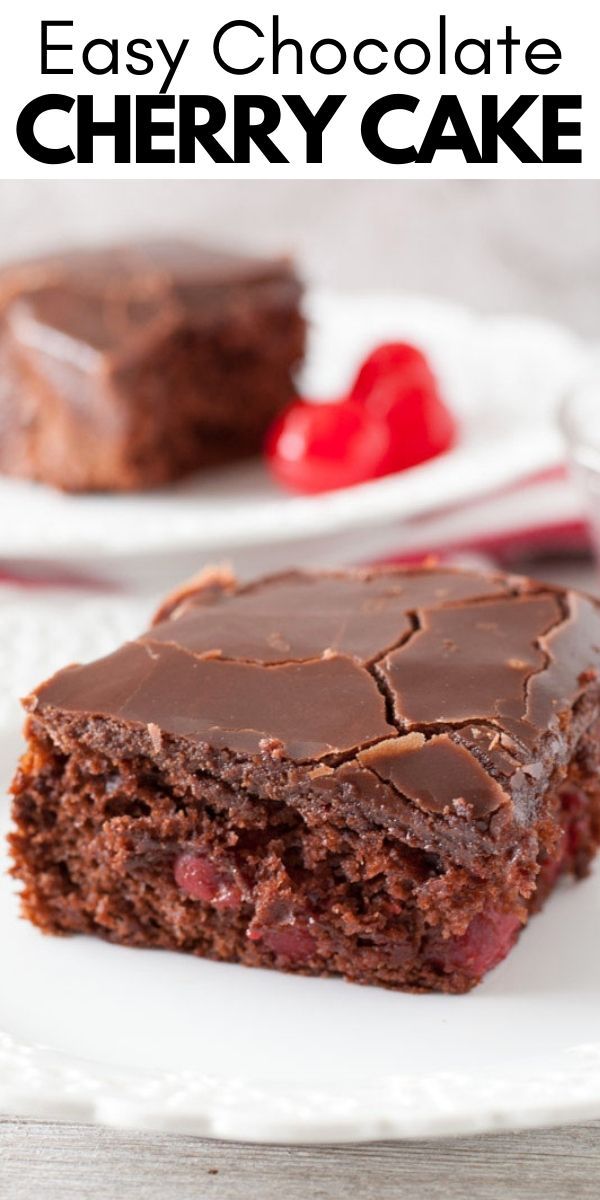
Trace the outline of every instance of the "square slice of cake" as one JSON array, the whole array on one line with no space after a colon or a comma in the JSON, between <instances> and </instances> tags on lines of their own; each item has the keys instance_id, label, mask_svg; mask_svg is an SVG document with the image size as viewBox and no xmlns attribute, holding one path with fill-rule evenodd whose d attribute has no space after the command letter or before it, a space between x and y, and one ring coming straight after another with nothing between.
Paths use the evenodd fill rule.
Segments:
<instances>
[{"instance_id":1,"label":"square slice of cake","mask_svg":"<svg viewBox=\"0 0 600 1200\"><path fill-rule=\"evenodd\" d=\"M294 396L294 372L304 352L304 322L299 308L301 288L289 262L215 253L190 243L160 242L134 246L74 252L0 270L0 470L75 491L146 489L172 481L195 470L259 453L269 422Z\"/></svg>"},{"instance_id":2,"label":"square slice of cake","mask_svg":"<svg viewBox=\"0 0 600 1200\"><path fill-rule=\"evenodd\" d=\"M14 781L13 873L22 881L23 913L46 932L95 934L130 946L163 947L217 959L412 990L467 991L504 957L562 874L585 875L599 840L600 608L591 598L517 577L432 568L310 574L293 572L238 586L226 573L210 573L165 602L151 630L96 663L66 667L26 699L28 747Z\"/></svg>"}]
</instances>

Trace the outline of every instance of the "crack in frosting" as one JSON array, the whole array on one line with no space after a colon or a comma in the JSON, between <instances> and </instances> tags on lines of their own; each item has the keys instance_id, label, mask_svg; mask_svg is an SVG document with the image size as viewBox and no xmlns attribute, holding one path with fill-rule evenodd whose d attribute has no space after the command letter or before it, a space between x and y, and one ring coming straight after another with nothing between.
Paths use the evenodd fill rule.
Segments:
<instances>
[{"instance_id":1,"label":"crack in frosting","mask_svg":"<svg viewBox=\"0 0 600 1200\"><path fill-rule=\"evenodd\" d=\"M354 750L396 732L386 721L383 698L369 672L345 656L272 666L267 671L259 664L198 657L169 643L159 646L158 653L149 656L145 642L131 642L109 656L88 666L68 668L39 689L38 702L69 711L86 711L97 716L113 716L122 721L155 726L164 733L240 753L258 753L262 741L273 739L283 744L292 760L305 761Z\"/></svg>"},{"instance_id":2,"label":"crack in frosting","mask_svg":"<svg viewBox=\"0 0 600 1200\"><path fill-rule=\"evenodd\" d=\"M430 813L445 815L452 812L470 819L487 817L510 799L508 795L470 752L444 732L427 738L421 733L413 732L393 739L388 739L358 753L358 762L374 771L382 781L392 784L402 795Z\"/></svg>"},{"instance_id":3,"label":"crack in frosting","mask_svg":"<svg viewBox=\"0 0 600 1200\"><path fill-rule=\"evenodd\" d=\"M336 773L367 775L394 794L436 817L459 816L486 819L519 790L534 787L527 774L544 741L593 682L600 667L600 614L594 601L513 577L428 568L316 574L289 572L236 589L231 577L221 569L164 603L159 624L108 657L90 665L67 668L38 689L28 704L39 713L46 707L89 717L107 717L153 730L149 748L154 754L164 735L243 757L269 754L271 745L292 764L320 764Z\"/></svg>"},{"instance_id":4,"label":"crack in frosting","mask_svg":"<svg viewBox=\"0 0 600 1200\"><path fill-rule=\"evenodd\" d=\"M326 652L346 655L370 666L413 635L416 611L423 606L436 608L480 597L506 593L506 585L502 579L446 570L422 570L418 571L333 573L316 574L288 572L233 591L227 586L215 587L215 580L206 575L197 592L193 592L173 611L171 619L154 626L146 637L160 641L168 641L197 653L218 655L223 658L263 663L302 661L322 656ZM168 601L159 611L161 616L169 612Z\"/></svg>"},{"instance_id":5,"label":"crack in frosting","mask_svg":"<svg viewBox=\"0 0 600 1200\"><path fill-rule=\"evenodd\" d=\"M385 657L377 668L393 695L395 717L408 729L452 724L468 721L488 720L515 731L526 744L530 741L532 729L529 717L529 681L547 666L544 653L537 640L563 621L563 613L553 593L504 597L453 608L421 610L418 631L406 644Z\"/></svg>"}]
</instances>

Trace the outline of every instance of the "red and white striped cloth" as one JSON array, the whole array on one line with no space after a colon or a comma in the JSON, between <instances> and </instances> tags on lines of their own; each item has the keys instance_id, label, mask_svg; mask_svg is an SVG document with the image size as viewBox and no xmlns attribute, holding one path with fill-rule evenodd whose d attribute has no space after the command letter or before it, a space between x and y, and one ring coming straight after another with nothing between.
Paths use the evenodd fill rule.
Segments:
<instances>
[{"instance_id":1,"label":"red and white striped cloth","mask_svg":"<svg viewBox=\"0 0 600 1200\"><path fill-rule=\"evenodd\" d=\"M514 487L436 516L407 525L402 531L400 552L392 558L407 561L417 561L428 555L447 558L467 554L483 554L506 568L537 557L552 555L580 555L592 552L592 542L589 524L581 496L564 468L521 483Z\"/></svg>"}]
</instances>

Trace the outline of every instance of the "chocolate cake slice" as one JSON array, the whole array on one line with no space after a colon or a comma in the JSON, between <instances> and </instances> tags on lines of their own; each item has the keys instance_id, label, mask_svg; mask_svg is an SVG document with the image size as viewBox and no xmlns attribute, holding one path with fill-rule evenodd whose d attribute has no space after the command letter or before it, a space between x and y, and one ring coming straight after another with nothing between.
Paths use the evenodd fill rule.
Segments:
<instances>
[{"instance_id":1,"label":"chocolate cake slice","mask_svg":"<svg viewBox=\"0 0 600 1200\"><path fill-rule=\"evenodd\" d=\"M73 253L5 268L0 272L0 471L49 483L69 491L145 489L177 479L197 469L258 453L268 424L294 393L293 373L303 355L304 323L299 308L301 288L287 260L262 260L216 253L190 243L161 242Z\"/></svg>"},{"instance_id":2,"label":"chocolate cake slice","mask_svg":"<svg viewBox=\"0 0 600 1200\"><path fill-rule=\"evenodd\" d=\"M522 578L432 568L320 574L288 573L240 586L225 573L210 573L165 603L152 629L100 661L62 670L27 699L27 749L14 781L13 873L23 882L23 914L48 933L94 933L126 945L176 949L207 957L412 990L467 991L506 954L562 874L585 875L600 838L599 735L600 608L592 599Z\"/></svg>"}]
</instances>

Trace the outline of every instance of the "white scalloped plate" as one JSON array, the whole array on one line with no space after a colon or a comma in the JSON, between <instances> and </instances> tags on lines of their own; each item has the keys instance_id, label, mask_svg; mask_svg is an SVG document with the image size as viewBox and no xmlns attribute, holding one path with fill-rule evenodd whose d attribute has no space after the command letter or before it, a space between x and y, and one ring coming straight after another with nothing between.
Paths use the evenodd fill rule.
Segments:
<instances>
[{"instance_id":1,"label":"white scalloped plate","mask_svg":"<svg viewBox=\"0 0 600 1200\"><path fill-rule=\"evenodd\" d=\"M486 317L442 301L391 293L360 294L310 293L306 301L311 333L303 386L309 396L339 395L348 385L361 358L381 340L405 338L423 346L437 369L445 395L461 420L461 444L452 452L413 470L350 489L317 496L291 497L273 483L260 462L202 474L182 484L151 493L131 496L69 496L22 480L0 479L0 512L10 512L11 520L0 523L0 556L45 559L52 557L93 569L110 556L112 571L131 573L135 560L158 554L229 555L244 547L283 547L279 552L299 559L303 540L346 534L416 518L505 487L520 478L555 467L562 459L561 441L552 419L561 396L589 367L589 351L574 335L548 322L526 317Z\"/></svg>"},{"instance_id":2,"label":"white scalloped plate","mask_svg":"<svg viewBox=\"0 0 600 1200\"><path fill-rule=\"evenodd\" d=\"M14 887L2 873L0 900L1 987L0 992L0 1112L186 1132L230 1139L288 1142L335 1141L467 1133L600 1117L600 959L597 949L600 910L599 873L581 885L563 887L527 930L512 954L475 992L465 997L409 996L332 981L304 979L207 962L168 953L124 949L86 938L48 939L18 918ZM15 697L61 662L103 652L142 624L146 614L136 603L32 596L25 600L16 594L0 598L0 769L8 782L18 751ZM7 824L7 805L0 803L3 827Z\"/></svg>"}]
</instances>

